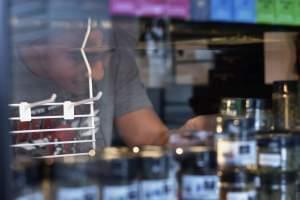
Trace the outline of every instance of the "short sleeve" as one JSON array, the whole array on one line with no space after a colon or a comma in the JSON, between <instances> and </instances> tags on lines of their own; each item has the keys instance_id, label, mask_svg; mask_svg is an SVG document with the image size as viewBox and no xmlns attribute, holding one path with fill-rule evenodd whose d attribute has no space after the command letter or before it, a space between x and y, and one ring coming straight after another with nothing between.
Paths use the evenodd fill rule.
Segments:
<instances>
[{"instance_id":1,"label":"short sleeve","mask_svg":"<svg viewBox=\"0 0 300 200\"><path fill-rule=\"evenodd\" d=\"M118 50L119 58L115 86L115 117L120 117L125 114L149 107L153 107L147 95L146 90L140 79L138 70L137 65L135 61L134 55L131 51L122 49L124 50Z\"/></svg>"}]
</instances>

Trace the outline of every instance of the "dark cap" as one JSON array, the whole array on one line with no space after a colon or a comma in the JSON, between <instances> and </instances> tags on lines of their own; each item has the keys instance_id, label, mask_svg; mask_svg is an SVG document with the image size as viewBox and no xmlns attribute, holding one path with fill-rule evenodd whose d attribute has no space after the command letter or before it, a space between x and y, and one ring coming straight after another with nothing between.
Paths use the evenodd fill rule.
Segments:
<instances>
[{"instance_id":1,"label":"dark cap","mask_svg":"<svg viewBox=\"0 0 300 200\"><path fill-rule=\"evenodd\" d=\"M241 169L235 168L237 169L227 170L220 172L221 182L236 184L240 184L252 182L254 183L255 178L254 174L247 171L243 169Z\"/></svg>"},{"instance_id":2,"label":"dark cap","mask_svg":"<svg viewBox=\"0 0 300 200\"><path fill-rule=\"evenodd\" d=\"M177 156L179 162L180 162L182 170L185 171L195 171L195 173L199 172L199 173L207 171L216 171L217 169L216 152L211 148L203 147L197 146L199 147L195 147L185 148L184 147L183 152L181 155Z\"/></svg>"},{"instance_id":3,"label":"dark cap","mask_svg":"<svg viewBox=\"0 0 300 200\"><path fill-rule=\"evenodd\" d=\"M296 93L297 91L297 86L298 88L299 81L275 81L273 84L273 92L276 93L288 94L289 93Z\"/></svg>"},{"instance_id":4,"label":"dark cap","mask_svg":"<svg viewBox=\"0 0 300 200\"><path fill-rule=\"evenodd\" d=\"M292 184L296 184L295 182L297 178L297 173L293 172L281 172L273 173L274 172L270 173L262 174L260 176L261 183L263 186L265 185L269 187L270 187L273 185L281 185Z\"/></svg>"},{"instance_id":5,"label":"dark cap","mask_svg":"<svg viewBox=\"0 0 300 200\"><path fill-rule=\"evenodd\" d=\"M12 172L14 185L17 187L35 186L40 185L44 177L46 166L43 160L22 159L22 160L15 161L12 166Z\"/></svg>"},{"instance_id":6,"label":"dark cap","mask_svg":"<svg viewBox=\"0 0 300 200\"><path fill-rule=\"evenodd\" d=\"M293 135L288 132L279 132L271 131L269 132L262 132L256 136L258 146L261 147L268 147L277 148L281 149L283 147L292 147L294 146L296 142L295 137L293 137Z\"/></svg>"}]
</instances>

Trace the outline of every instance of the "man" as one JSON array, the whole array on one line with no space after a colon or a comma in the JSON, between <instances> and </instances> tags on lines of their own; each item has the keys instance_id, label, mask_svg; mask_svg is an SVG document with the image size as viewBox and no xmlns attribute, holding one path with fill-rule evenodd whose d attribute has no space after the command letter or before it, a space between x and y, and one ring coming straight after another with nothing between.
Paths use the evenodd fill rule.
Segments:
<instances>
[{"instance_id":1,"label":"man","mask_svg":"<svg viewBox=\"0 0 300 200\"><path fill-rule=\"evenodd\" d=\"M78 21L56 19L52 19L48 24L47 33L38 39L16 43L16 52L22 63L15 62L14 69L14 103L23 101L32 102L45 99L53 93L58 95L58 102L69 100L74 101L89 98L89 85L87 68L81 50L84 39L87 36L87 43L84 49L91 67L94 93L103 91L103 97L95 104L96 140L97 148L102 148L111 145L113 134L117 131L128 146L143 145L163 145L167 143L169 137L167 128L161 121L154 111L148 98L144 87L139 78L138 70L135 61L134 46L137 35L134 27L124 21L109 24L110 21L97 18L101 8L96 13L91 24L91 32L87 34L88 24L88 17L83 17ZM89 124L90 118L85 119L76 119L72 121L52 120L45 124L45 120L35 121L26 124L22 123L15 125L17 130L23 130L42 128L80 127ZM57 133L43 133L42 135L20 136L17 143L31 143L40 136L45 138L49 141L63 141L72 139L77 140L84 138L92 138L85 132L73 133L61 131ZM56 146L49 148L44 152L36 155L87 152L92 147L78 147L74 150L69 146L64 145L60 149ZM80 6L75 14L87 16L93 16L91 9L102 3L88 0ZM206 128L206 119L200 117L189 121L184 128ZM56 107L33 111L33 115L55 115L62 112L61 108ZM87 107L82 106L75 112L84 113L89 112ZM61 4L59 8L67 13L69 5L63 9ZM58 148L62 152L55 152ZM55 9L57 16L59 11ZM65 138L60 136L65 134Z\"/></svg>"}]
</instances>

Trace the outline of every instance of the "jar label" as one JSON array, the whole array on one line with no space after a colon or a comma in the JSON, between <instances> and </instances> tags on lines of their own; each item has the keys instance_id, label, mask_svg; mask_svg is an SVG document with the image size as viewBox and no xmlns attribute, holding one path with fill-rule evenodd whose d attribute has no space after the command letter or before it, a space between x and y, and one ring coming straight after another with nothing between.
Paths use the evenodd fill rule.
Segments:
<instances>
[{"instance_id":1,"label":"jar label","mask_svg":"<svg viewBox=\"0 0 300 200\"><path fill-rule=\"evenodd\" d=\"M94 200L98 200L99 198L99 191L97 186L87 186L89 187L71 188L62 188L58 190L57 196L57 200L75 200L73 199L80 200L87 200L85 199Z\"/></svg>"},{"instance_id":2,"label":"jar label","mask_svg":"<svg viewBox=\"0 0 300 200\"><path fill-rule=\"evenodd\" d=\"M182 178L182 198L185 199L194 200L199 199L199 197L204 200L209 200L214 199L212 200L218 199L219 195L219 186L218 188L219 181L219 177L217 176L206 176L188 175L184 175Z\"/></svg>"},{"instance_id":3,"label":"jar label","mask_svg":"<svg viewBox=\"0 0 300 200\"><path fill-rule=\"evenodd\" d=\"M256 200L256 191L249 191L245 192L228 192L226 196L227 198L225 199L230 200Z\"/></svg>"},{"instance_id":4,"label":"jar label","mask_svg":"<svg viewBox=\"0 0 300 200\"><path fill-rule=\"evenodd\" d=\"M166 189L166 195L165 200L172 200L177 199L177 196L178 186L176 177L170 177L166 182L166 186L165 191Z\"/></svg>"},{"instance_id":5,"label":"jar label","mask_svg":"<svg viewBox=\"0 0 300 200\"><path fill-rule=\"evenodd\" d=\"M16 200L44 200L44 197L42 193L38 192L32 194L28 194L20 197L17 197Z\"/></svg>"},{"instance_id":6,"label":"jar label","mask_svg":"<svg viewBox=\"0 0 300 200\"><path fill-rule=\"evenodd\" d=\"M118 199L127 200L137 200L138 198L138 185L136 184L131 184L133 185L121 186L104 186L102 190L102 200L120 200Z\"/></svg>"},{"instance_id":7,"label":"jar label","mask_svg":"<svg viewBox=\"0 0 300 200\"><path fill-rule=\"evenodd\" d=\"M168 188L165 180L148 180L146 181L141 181L140 184L140 199L143 200L158 200L165 199L166 195L168 191Z\"/></svg>"},{"instance_id":8,"label":"jar label","mask_svg":"<svg viewBox=\"0 0 300 200\"><path fill-rule=\"evenodd\" d=\"M259 165L262 166L279 167L281 166L281 156L278 154L259 154Z\"/></svg>"},{"instance_id":9,"label":"jar label","mask_svg":"<svg viewBox=\"0 0 300 200\"><path fill-rule=\"evenodd\" d=\"M238 141L234 142L234 141L219 140L217 144L217 158L219 166L230 165L245 166L252 165L256 165L257 160L256 157L256 141Z\"/></svg>"}]
</instances>

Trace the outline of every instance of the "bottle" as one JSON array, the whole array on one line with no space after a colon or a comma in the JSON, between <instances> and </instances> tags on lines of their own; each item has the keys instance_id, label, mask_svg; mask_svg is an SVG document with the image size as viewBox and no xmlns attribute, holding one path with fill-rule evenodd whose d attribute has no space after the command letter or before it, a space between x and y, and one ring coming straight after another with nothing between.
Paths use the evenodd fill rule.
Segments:
<instances>
[{"instance_id":1,"label":"bottle","mask_svg":"<svg viewBox=\"0 0 300 200\"><path fill-rule=\"evenodd\" d=\"M260 176L261 182L261 186L259 191L258 194L260 200L295 200L296 198L296 187L297 189L296 182L297 174L293 172L287 172L283 173L273 173L261 174Z\"/></svg>"},{"instance_id":2,"label":"bottle","mask_svg":"<svg viewBox=\"0 0 300 200\"><path fill-rule=\"evenodd\" d=\"M258 168L260 172L266 173L273 172L277 172L296 171L297 167L297 161L295 155L295 141L293 135L288 132L268 132L264 133L257 134L257 140Z\"/></svg>"},{"instance_id":3,"label":"bottle","mask_svg":"<svg viewBox=\"0 0 300 200\"><path fill-rule=\"evenodd\" d=\"M220 172L221 186L220 200L234 200L236 199L255 200L257 195L255 184L254 176L253 174L242 169L236 168L234 169L227 170Z\"/></svg>"},{"instance_id":4,"label":"bottle","mask_svg":"<svg viewBox=\"0 0 300 200\"><path fill-rule=\"evenodd\" d=\"M44 178L44 172L45 166L43 161L37 160L33 160L29 158L25 157L21 156L23 157L17 157L12 166L12 171L13 179L12 183L13 191L14 191L12 196L14 200L44 200L45 198L42 187L42 182Z\"/></svg>"},{"instance_id":5,"label":"bottle","mask_svg":"<svg viewBox=\"0 0 300 200\"><path fill-rule=\"evenodd\" d=\"M217 160L219 169L223 170L227 168L237 167L241 167L246 168L250 170L255 170L257 161L256 156L257 152L256 151L256 144L255 133L252 128L254 123L253 119L241 118L226 119L223 123L223 133L217 135Z\"/></svg>"},{"instance_id":6,"label":"bottle","mask_svg":"<svg viewBox=\"0 0 300 200\"><path fill-rule=\"evenodd\" d=\"M90 162L90 158L87 156L80 156L76 157L67 157L62 160L55 163L53 165L51 168L52 183L53 195L52 199L57 200L63 200L84 199L100 199L99 185L97 181L96 177L92 176L91 175L92 166Z\"/></svg>"},{"instance_id":7,"label":"bottle","mask_svg":"<svg viewBox=\"0 0 300 200\"><path fill-rule=\"evenodd\" d=\"M100 188L100 195L102 200L119 199L127 199L138 200L138 175L139 163L138 159L137 154L130 149L125 147L119 148L109 147L102 150L96 158L96 161L91 164L94 168L95 176L99 180Z\"/></svg>"},{"instance_id":8,"label":"bottle","mask_svg":"<svg viewBox=\"0 0 300 200\"><path fill-rule=\"evenodd\" d=\"M139 200L147 200L166 199L170 190L172 190L167 188L167 184L169 176L169 166L168 155L165 149L161 147L155 146L146 146L141 149L139 154L140 158L140 169L139 192Z\"/></svg>"},{"instance_id":9,"label":"bottle","mask_svg":"<svg viewBox=\"0 0 300 200\"><path fill-rule=\"evenodd\" d=\"M180 148L176 150L177 154L177 158L180 164L181 168L179 174L181 193L181 200L217 200L219 197L219 178L217 172L216 152L213 148L200 146L195 146L193 147Z\"/></svg>"},{"instance_id":10,"label":"bottle","mask_svg":"<svg viewBox=\"0 0 300 200\"><path fill-rule=\"evenodd\" d=\"M274 120L274 129L277 130L292 130L296 125L297 103L297 81L279 81L273 83L272 105L273 114Z\"/></svg>"}]
</instances>

